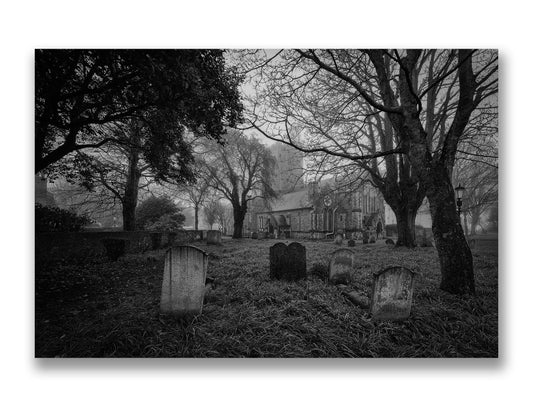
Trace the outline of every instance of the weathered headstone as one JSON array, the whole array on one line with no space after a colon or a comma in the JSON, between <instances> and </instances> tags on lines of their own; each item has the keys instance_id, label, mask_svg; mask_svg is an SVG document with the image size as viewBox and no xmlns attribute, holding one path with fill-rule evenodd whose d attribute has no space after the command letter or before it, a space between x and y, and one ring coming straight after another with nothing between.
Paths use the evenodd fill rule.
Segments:
<instances>
[{"instance_id":1,"label":"weathered headstone","mask_svg":"<svg viewBox=\"0 0 533 407\"><path fill-rule=\"evenodd\" d=\"M347 243L349 247L355 247L355 240L353 239L349 239Z\"/></svg>"},{"instance_id":2,"label":"weathered headstone","mask_svg":"<svg viewBox=\"0 0 533 407\"><path fill-rule=\"evenodd\" d=\"M408 318L410 314L412 302L415 273L408 268L400 267L390 267L374 274L370 312L373 320L400 320Z\"/></svg>"},{"instance_id":3,"label":"weathered headstone","mask_svg":"<svg viewBox=\"0 0 533 407\"><path fill-rule=\"evenodd\" d=\"M389 238L390 239L386 239L385 243L388 245L393 245L395 244L393 240Z\"/></svg>"},{"instance_id":4,"label":"weathered headstone","mask_svg":"<svg viewBox=\"0 0 533 407\"><path fill-rule=\"evenodd\" d=\"M334 252L330 260L329 267L329 281L334 284L347 284L351 281L352 277L352 272L355 266L355 254L351 250L347 249L339 249Z\"/></svg>"},{"instance_id":5,"label":"weathered headstone","mask_svg":"<svg viewBox=\"0 0 533 407\"><path fill-rule=\"evenodd\" d=\"M283 243L277 243L270 247L270 278L279 279L290 281L295 281L306 277L306 250L304 246L296 242L293 242L287 246Z\"/></svg>"},{"instance_id":6,"label":"weathered headstone","mask_svg":"<svg viewBox=\"0 0 533 407\"><path fill-rule=\"evenodd\" d=\"M279 237L279 233L278 229L275 229L274 232L274 239L278 239Z\"/></svg>"},{"instance_id":7,"label":"weathered headstone","mask_svg":"<svg viewBox=\"0 0 533 407\"><path fill-rule=\"evenodd\" d=\"M207 244L210 245L221 245L221 232L217 230L208 230L207 233Z\"/></svg>"},{"instance_id":8,"label":"weathered headstone","mask_svg":"<svg viewBox=\"0 0 533 407\"><path fill-rule=\"evenodd\" d=\"M337 245L342 245L343 239L343 235L339 233L338 232L335 236L334 243Z\"/></svg>"},{"instance_id":9,"label":"weathered headstone","mask_svg":"<svg viewBox=\"0 0 533 407\"><path fill-rule=\"evenodd\" d=\"M251 239L258 239L258 233L256 232L252 232L251 237Z\"/></svg>"},{"instance_id":10,"label":"weathered headstone","mask_svg":"<svg viewBox=\"0 0 533 407\"><path fill-rule=\"evenodd\" d=\"M208 261L208 257L206 253L199 249L193 246L176 246L167 250L165 260L160 307L161 313L174 315L179 317L193 315L201 315L204 296Z\"/></svg>"}]
</instances>

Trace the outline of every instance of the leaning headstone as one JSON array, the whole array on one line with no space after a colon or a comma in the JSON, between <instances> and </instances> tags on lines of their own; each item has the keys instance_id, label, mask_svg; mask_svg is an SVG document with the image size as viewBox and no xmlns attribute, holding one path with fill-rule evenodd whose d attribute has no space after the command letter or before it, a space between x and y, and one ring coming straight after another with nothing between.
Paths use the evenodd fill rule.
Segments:
<instances>
[{"instance_id":1,"label":"leaning headstone","mask_svg":"<svg viewBox=\"0 0 533 407\"><path fill-rule=\"evenodd\" d=\"M337 245L342 245L343 239L343 238L342 234L338 233L335 236L334 243Z\"/></svg>"},{"instance_id":2,"label":"leaning headstone","mask_svg":"<svg viewBox=\"0 0 533 407\"><path fill-rule=\"evenodd\" d=\"M351 250L347 249L340 249L335 251L332 255L329 265L329 281L334 284L347 284L351 281L352 277L352 272L355 266L355 254Z\"/></svg>"},{"instance_id":3,"label":"leaning headstone","mask_svg":"<svg viewBox=\"0 0 533 407\"><path fill-rule=\"evenodd\" d=\"M207 233L207 244L210 245L221 245L221 232L217 230L208 230Z\"/></svg>"},{"instance_id":4,"label":"leaning headstone","mask_svg":"<svg viewBox=\"0 0 533 407\"><path fill-rule=\"evenodd\" d=\"M355 240L353 239L349 239L347 243L349 247L355 247Z\"/></svg>"},{"instance_id":5,"label":"leaning headstone","mask_svg":"<svg viewBox=\"0 0 533 407\"><path fill-rule=\"evenodd\" d=\"M174 315L180 317L197 315L201 314L204 296L207 270L208 260L207 254L201 250L193 246L178 246L168 249L166 253L160 307L161 313Z\"/></svg>"},{"instance_id":6,"label":"leaning headstone","mask_svg":"<svg viewBox=\"0 0 533 407\"><path fill-rule=\"evenodd\" d=\"M270 277L274 279L279 279L289 281L295 281L306 277L306 250L304 246L296 242L293 242L287 246L283 243L277 243L270 247Z\"/></svg>"},{"instance_id":7,"label":"leaning headstone","mask_svg":"<svg viewBox=\"0 0 533 407\"><path fill-rule=\"evenodd\" d=\"M369 307L369 299L365 296L363 294L359 293L356 291L344 291L340 293L342 294L341 295L345 296L347 299L357 306L364 309L368 309Z\"/></svg>"},{"instance_id":8,"label":"leaning headstone","mask_svg":"<svg viewBox=\"0 0 533 407\"><path fill-rule=\"evenodd\" d=\"M390 267L374 274L371 304L370 310L373 320L400 320L408 318L410 314L412 302L415 273L408 268L400 267Z\"/></svg>"}]
</instances>

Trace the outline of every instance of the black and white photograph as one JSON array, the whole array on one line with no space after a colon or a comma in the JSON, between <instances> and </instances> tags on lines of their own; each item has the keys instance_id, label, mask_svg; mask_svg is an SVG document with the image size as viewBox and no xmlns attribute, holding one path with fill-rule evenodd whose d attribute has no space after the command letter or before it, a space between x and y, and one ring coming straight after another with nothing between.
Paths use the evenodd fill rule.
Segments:
<instances>
[{"instance_id":1,"label":"black and white photograph","mask_svg":"<svg viewBox=\"0 0 533 407\"><path fill-rule=\"evenodd\" d=\"M93 0L89 2L20 0L3 4L1 31L2 197L1 404L46 407L78 406L341 407L354 405L407 407L494 406L529 403L533 275L531 271L532 190L531 79L533 27L527 3L451 0L436 3L422 0L363 2L350 0L188 1Z\"/></svg>"},{"instance_id":2,"label":"black and white photograph","mask_svg":"<svg viewBox=\"0 0 533 407\"><path fill-rule=\"evenodd\" d=\"M498 358L498 51L494 49L35 49L35 356L40 358Z\"/></svg>"}]
</instances>

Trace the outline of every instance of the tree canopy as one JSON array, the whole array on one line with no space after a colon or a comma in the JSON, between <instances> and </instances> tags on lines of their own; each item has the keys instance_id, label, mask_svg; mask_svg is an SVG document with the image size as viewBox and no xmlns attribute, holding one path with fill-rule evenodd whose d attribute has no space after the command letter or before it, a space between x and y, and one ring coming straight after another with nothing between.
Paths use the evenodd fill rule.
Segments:
<instances>
[{"instance_id":1,"label":"tree canopy","mask_svg":"<svg viewBox=\"0 0 533 407\"><path fill-rule=\"evenodd\" d=\"M222 50L68 50L38 49L35 56L35 114L36 126L35 171L45 170L50 173L67 173L78 164L79 156L71 157L70 161L62 160L69 154L111 143L123 144L129 141L123 137L124 124L134 119L140 123L146 135L142 145L145 157L159 178L175 177L185 172L187 161L191 155L182 139L185 132L189 131L200 137L219 139L227 126L239 122L242 108L238 91L239 79L234 70L226 68ZM185 178L191 178L191 174L185 174Z\"/></svg>"}]
</instances>

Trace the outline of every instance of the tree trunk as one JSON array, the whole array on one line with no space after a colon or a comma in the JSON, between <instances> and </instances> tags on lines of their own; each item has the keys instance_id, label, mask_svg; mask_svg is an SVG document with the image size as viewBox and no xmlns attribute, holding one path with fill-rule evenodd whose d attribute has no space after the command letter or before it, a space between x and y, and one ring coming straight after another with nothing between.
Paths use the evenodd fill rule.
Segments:
<instances>
[{"instance_id":1,"label":"tree trunk","mask_svg":"<svg viewBox=\"0 0 533 407\"><path fill-rule=\"evenodd\" d=\"M427 193L433 222L432 229L441 267L441 280L440 289L455 294L475 294L475 286L472 255L463 230L461 226L461 219L456 207L454 190L446 170L443 165L433 166L431 173L433 182Z\"/></svg>"},{"instance_id":2,"label":"tree trunk","mask_svg":"<svg viewBox=\"0 0 533 407\"><path fill-rule=\"evenodd\" d=\"M243 226L246 213L246 209L241 207L237 207L236 209L235 206L233 211L234 217L234 229L232 238L237 239L242 238Z\"/></svg>"},{"instance_id":3,"label":"tree trunk","mask_svg":"<svg viewBox=\"0 0 533 407\"><path fill-rule=\"evenodd\" d=\"M199 214L199 205L195 205L194 208L194 229L197 230L198 230L199 220L198 222Z\"/></svg>"},{"instance_id":4,"label":"tree trunk","mask_svg":"<svg viewBox=\"0 0 533 407\"><path fill-rule=\"evenodd\" d=\"M136 228L136 221L135 217L138 194L140 176L140 172L138 168L139 155L137 151L133 149L130 154L129 161L128 175L127 177L126 184L122 201L123 227L123 231L134 231Z\"/></svg>"},{"instance_id":5,"label":"tree trunk","mask_svg":"<svg viewBox=\"0 0 533 407\"><path fill-rule=\"evenodd\" d=\"M416 246L415 221L416 215L416 211L414 211L409 208L404 207L402 208L392 208L396 216L398 237L396 244L397 247L402 246L411 248Z\"/></svg>"}]
</instances>

